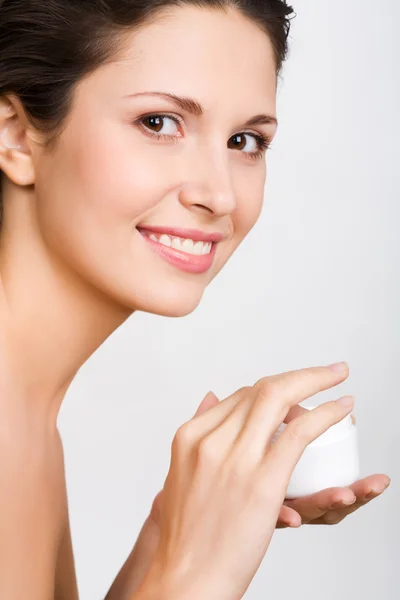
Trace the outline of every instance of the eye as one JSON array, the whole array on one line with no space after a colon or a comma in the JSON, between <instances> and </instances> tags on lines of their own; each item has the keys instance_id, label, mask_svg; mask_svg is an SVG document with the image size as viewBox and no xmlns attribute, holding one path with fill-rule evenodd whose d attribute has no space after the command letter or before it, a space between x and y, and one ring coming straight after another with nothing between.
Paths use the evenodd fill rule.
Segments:
<instances>
[{"instance_id":1,"label":"eye","mask_svg":"<svg viewBox=\"0 0 400 600\"><path fill-rule=\"evenodd\" d=\"M168 139L176 142L178 137L183 137L178 129L177 135L173 135L176 127L182 124L183 120L174 115L160 114L152 114L139 118L136 122L141 129L148 135L155 137L157 139ZM272 138L261 134L257 134L249 132L244 132L233 135L230 141L233 140L233 149L241 150L249 159L259 159L264 157L266 150L270 148ZM250 140L250 150L245 151L246 143L246 135ZM164 128L164 121L170 122L170 125ZM243 141L245 142L243 148Z\"/></svg>"},{"instance_id":2,"label":"eye","mask_svg":"<svg viewBox=\"0 0 400 600\"><path fill-rule=\"evenodd\" d=\"M234 141L234 148L241 150L243 150L243 142L246 142L245 136L249 137L252 143L250 145L250 151L248 150L244 153L249 155L250 157L255 159L263 157L265 152L270 146L271 142L271 138L268 137L261 134L257 134L246 132L236 134L230 139ZM246 147L246 143L244 143L244 147Z\"/></svg>"},{"instance_id":3,"label":"eye","mask_svg":"<svg viewBox=\"0 0 400 600\"><path fill-rule=\"evenodd\" d=\"M149 130L148 132L158 138L165 138L163 139L174 137L174 129L176 130L177 125L181 124L181 120L179 120L176 116L168 115L161 115L155 114L140 118L138 122L141 128ZM169 126L164 127L165 120L170 122ZM159 133L163 130L164 129L163 133ZM155 130L154 132L153 127Z\"/></svg>"}]
</instances>

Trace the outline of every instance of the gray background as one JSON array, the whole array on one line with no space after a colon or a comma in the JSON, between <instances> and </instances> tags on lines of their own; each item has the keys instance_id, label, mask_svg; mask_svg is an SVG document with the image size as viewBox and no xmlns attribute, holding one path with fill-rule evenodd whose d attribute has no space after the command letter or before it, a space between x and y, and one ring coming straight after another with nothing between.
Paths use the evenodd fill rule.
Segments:
<instances>
[{"instance_id":1,"label":"gray background","mask_svg":"<svg viewBox=\"0 0 400 600\"><path fill-rule=\"evenodd\" d=\"M316 397L317 403L354 393L363 475L382 472L392 477L392 485L385 494L336 526L305 526L297 530L278 530L245 598L372 599L397 599L395 569L400 566L399 523L399 395L399 207L400 83L399 69L400 47L398 29L400 10L398 1L298 0L295 4L298 15L292 23L291 54L283 74L278 101L279 133L267 158L269 166L264 207L259 222L206 292L199 308L186 318L171 319L145 314L134 314L86 363L71 386L59 416L59 427L64 441L72 533L81 600L102 600L111 582L133 546L155 495L162 487L169 465L171 441L179 425L190 418L209 388L222 398L263 376L299 368L345 360L351 365L348 381Z\"/></svg>"}]
</instances>

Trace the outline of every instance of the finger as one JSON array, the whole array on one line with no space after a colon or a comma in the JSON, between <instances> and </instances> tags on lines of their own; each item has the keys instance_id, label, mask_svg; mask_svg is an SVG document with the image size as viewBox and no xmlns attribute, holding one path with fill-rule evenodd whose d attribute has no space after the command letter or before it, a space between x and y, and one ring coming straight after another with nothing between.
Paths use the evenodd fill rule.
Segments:
<instances>
[{"instance_id":1,"label":"finger","mask_svg":"<svg viewBox=\"0 0 400 600\"><path fill-rule=\"evenodd\" d=\"M334 510L330 510L320 517L310 522L309 524L326 524L330 525L339 523L345 518L352 513L356 511L367 504L372 500L382 494L384 490L380 492L373 492L368 498L360 499L356 499L356 502L350 506L341 508Z\"/></svg>"},{"instance_id":2,"label":"finger","mask_svg":"<svg viewBox=\"0 0 400 600\"><path fill-rule=\"evenodd\" d=\"M290 408L290 409L283 422L287 424L292 421L292 420L305 413L308 409L303 407L299 405L295 405Z\"/></svg>"},{"instance_id":3,"label":"finger","mask_svg":"<svg viewBox=\"0 0 400 600\"><path fill-rule=\"evenodd\" d=\"M203 399L198 408L193 418L205 412L209 409L218 404L219 400L217 396L210 390ZM154 500L151 509L149 517L151 520L157 524L159 523L160 516L162 504L163 490L161 490L157 495Z\"/></svg>"},{"instance_id":4,"label":"finger","mask_svg":"<svg viewBox=\"0 0 400 600\"><path fill-rule=\"evenodd\" d=\"M340 506L343 506L352 504L356 501L356 497L352 491L347 488L336 487L332 487L304 497L290 500L285 500L285 504L299 513L302 519L303 523L307 523L322 516L330 510L331 510L334 505L340 503Z\"/></svg>"},{"instance_id":5,"label":"finger","mask_svg":"<svg viewBox=\"0 0 400 600\"><path fill-rule=\"evenodd\" d=\"M288 506L282 505L276 526L279 529L289 527L296 527L296 528L301 526L302 522L301 516L294 510Z\"/></svg>"},{"instance_id":6,"label":"finger","mask_svg":"<svg viewBox=\"0 0 400 600\"><path fill-rule=\"evenodd\" d=\"M367 496L375 497L384 491L390 484L391 480L387 475L383 474L376 474L364 478L359 480L348 487L353 491L356 496L358 500L367 499Z\"/></svg>"},{"instance_id":7,"label":"finger","mask_svg":"<svg viewBox=\"0 0 400 600\"><path fill-rule=\"evenodd\" d=\"M337 401L326 402L307 412L289 423L274 444L270 448L263 461L270 486L281 487L286 490L288 482L296 465L308 444L315 440L333 425L339 422L353 410L354 398L345 396Z\"/></svg>"},{"instance_id":8,"label":"finger","mask_svg":"<svg viewBox=\"0 0 400 600\"><path fill-rule=\"evenodd\" d=\"M154 499L152 505L149 515L149 517L152 521L158 525L160 520L160 516L162 507L163 492L163 488L162 490L158 492L158 493Z\"/></svg>"},{"instance_id":9,"label":"finger","mask_svg":"<svg viewBox=\"0 0 400 600\"><path fill-rule=\"evenodd\" d=\"M309 524L334 524L339 522L372 500L382 494L385 489L390 485L390 479L385 475L377 474L362 479L347 487L335 488L330 488L313 495L315 499L319 496L316 502L322 509L325 505L325 512L318 514L316 512L314 518L310 509L309 513L301 504L301 499L285 501L285 504L297 510L302 517L304 523L306 518Z\"/></svg>"},{"instance_id":10,"label":"finger","mask_svg":"<svg viewBox=\"0 0 400 600\"><path fill-rule=\"evenodd\" d=\"M293 405L305 400L313 396L319 392L326 390L344 381L349 376L349 369L347 364L343 363L344 366L342 372L332 368L332 366L319 366L300 369L265 377L257 381L254 387L259 388L260 394L263 395L269 392L273 396L285 396L289 405Z\"/></svg>"},{"instance_id":11,"label":"finger","mask_svg":"<svg viewBox=\"0 0 400 600\"><path fill-rule=\"evenodd\" d=\"M210 408L218 404L219 400L217 396L211 391L209 391L204 398L198 408L193 418L205 412Z\"/></svg>"},{"instance_id":12,"label":"finger","mask_svg":"<svg viewBox=\"0 0 400 600\"><path fill-rule=\"evenodd\" d=\"M198 429L191 436L192 442L198 442L205 437L216 437L215 443L221 456L232 454L241 454L242 450L237 448L237 443L253 403L254 399L254 388L243 388L234 394L229 405L225 400L225 405L224 409L213 421L212 425L206 424L204 419L202 425L202 429ZM301 407L295 407L297 415L309 411ZM215 414L220 407L221 401L218 406L214 406L209 412L214 411ZM251 450L247 448L246 452L249 458ZM209 429L204 429L208 425ZM266 438L273 437L267 435Z\"/></svg>"},{"instance_id":13,"label":"finger","mask_svg":"<svg viewBox=\"0 0 400 600\"><path fill-rule=\"evenodd\" d=\"M355 502L349 507L344 506L336 507L336 510L329 511L326 516L328 523L336 523L357 510L382 494L390 484L390 479L385 475L373 475L356 482L349 487L355 495Z\"/></svg>"},{"instance_id":14,"label":"finger","mask_svg":"<svg viewBox=\"0 0 400 600\"><path fill-rule=\"evenodd\" d=\"M336 510L331 510L321 517L325 524L336 524L340 522L349 515L367 504L380 495L382 492L371 494L371 496L367 499L358 500L357 499L355 503L348 507L340 508Z\"/></svg>"},{"instance_id":15,"label":"finger","mask_svg":"<svg viewBox=\"0 0 400 600\"><path fill-rule=\"evenodd\" d=\"M214 395L213 392L208 392L196 413L189 421L184 424L196 431L196 435L200 438L210 430L222 423L232 410L241 400L245 395L251 393L252 389L250 386L246 386L239 389L225 399L216 402L214 406L210 407L208 406L211 401L209 398ZM210 410L202 410L201 407L204 401Z\"/></svg>"},{"instance_id":16,"label":"finger","mask_svg":"<svg viewBox=\"0 0 400 600\"><path fill-rule=\"evenodd\" d=\"M245 386L237 390L232 394L219 402L217 406L212 407L212 410L208 411L199 415L191 421L196 422L196 431L205 434L211 427L219 424L227 417L235 406L245 397L251 398L252 401L260 389L264 389L269 379L274 383L274 390L278 386L277 381L281 378L285 378L286 384L286 388L290 384L295 387L298 383L299 386L297 403L318 392L338 384L344 380L348 375L348 367L344 373L336 373L328 367L314 367L295 371L284 374L266 377L260 380L253 386ZM281 420L276 427L274 431L276 431L281 423L285 421L288 410L285 410ZM310 382L308 388L309 394L305 393L305 380ZM319 384L315 383L318 379Z\"/></svg>"},{"instance_id":17,"label":"finger","mask_svg":"<svg viewBox=\"0 0 400 600\"><path fill-rule=\"evenodd\" d=\"M261 462L272 436L281 424L287 417L288 411L292 407L321 391L328 389L341 382L348 376L348 368L342 373L333 371L330 367L312 367L261 379L253 386L256 392L256 397L252 404L246 423L241 432L237 442L243 452L251 451L251 461ZM304 412L299 418L304 418L309 411L300 407Z\"/></svg>"}]
</instances>

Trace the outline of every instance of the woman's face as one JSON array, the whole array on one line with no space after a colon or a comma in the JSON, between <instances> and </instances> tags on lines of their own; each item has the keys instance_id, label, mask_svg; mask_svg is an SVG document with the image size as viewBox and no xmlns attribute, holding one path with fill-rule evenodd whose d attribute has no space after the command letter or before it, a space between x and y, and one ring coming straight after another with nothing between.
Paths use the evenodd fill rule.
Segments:
<instances>
[{"instance_id":1,"label":"woman's face","mask_svg":"<svg viewBox=\"0 0 400 600\"><path fill-rule=\"evenodd\" d=\"M256 222L262 207L266 170L265 152L257 138L263 136L272 139L276 130L276 71L271 43L263 30L236 11L227 13L188 7L169 10L168 16L134 33L115 60L102 66L77 85L74 104L56 149L49 153L38 150L35 159L35 186L39 227L48 247L63 263L113 300L126 307L167 316L184 316L196 308L206 287L220 270ZM176 232L160 240L160 231L149 238L152 230L160 227L197 230L198 236L191 232ZM194 99L202 108L202 113L190 103L179 104L165 94ZM197 242L217 233L220 241L205 245ZM261 122L246 124L250 119L262 114L272 117ZM195 238L195 245L186 240L182 247L176 237Z\"/></svg>"}]
</instances>

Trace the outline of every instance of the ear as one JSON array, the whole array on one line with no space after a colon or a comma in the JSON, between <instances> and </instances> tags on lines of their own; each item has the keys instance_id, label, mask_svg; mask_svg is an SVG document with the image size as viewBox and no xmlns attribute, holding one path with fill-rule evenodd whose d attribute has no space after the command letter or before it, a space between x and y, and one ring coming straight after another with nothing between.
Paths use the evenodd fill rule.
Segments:
<instances>
[{"instance_id":1,"label":"ear","mask_svg":"<svg viewBox=\"0 0 400 600\"><path fill-rule=\"evenodd\" d=\"M17 185L21 186L32 185L35 180L31 149L32 141L29 136L31 128L22 105L19 99L3 95L0 99L0 168L11 181Z\"/></svg>"}]
</instances>

